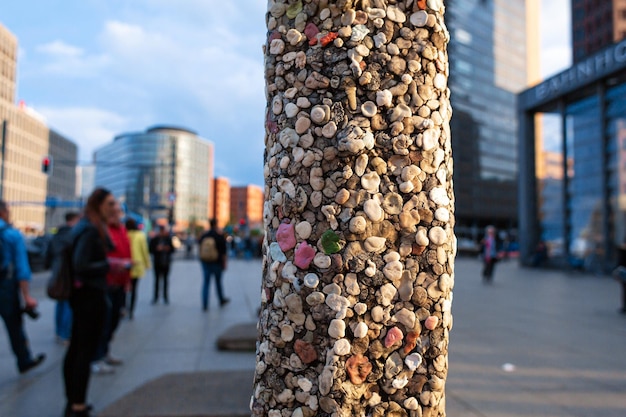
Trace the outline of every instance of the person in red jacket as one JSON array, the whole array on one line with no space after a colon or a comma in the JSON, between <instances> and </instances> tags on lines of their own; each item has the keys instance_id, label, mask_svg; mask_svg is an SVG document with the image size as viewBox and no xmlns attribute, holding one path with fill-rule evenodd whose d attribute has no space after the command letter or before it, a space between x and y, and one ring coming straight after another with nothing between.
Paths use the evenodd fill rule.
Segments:
<instances>
[{"instance_id":1,"label":"person in red jacket","mask_svg":"<svg viewBox=\"0 0 626 417\"><path fill-rule=\"evenodd\" d=\"M110 343L123 315L125 306L126 294L130 287L131 279L130 272L132 264L130 245L126 228L122 222L123 214L121 208L118 204L114 215L108 221L108 232L114 247L106 254L110 267L107 277L107 294L109 302L109 307L105 329L100 340L97 352L92 365L92 372L97 374L110 373L114 371L113 365L119 365L123 362L110 354Z\"/></svg>"}]
</instances>

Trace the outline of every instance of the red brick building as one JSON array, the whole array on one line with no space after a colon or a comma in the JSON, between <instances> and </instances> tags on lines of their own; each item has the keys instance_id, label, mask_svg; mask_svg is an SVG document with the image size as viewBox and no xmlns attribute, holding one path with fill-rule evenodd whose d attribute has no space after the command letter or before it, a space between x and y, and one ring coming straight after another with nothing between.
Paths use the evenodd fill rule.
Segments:
<instances>
[{"instance_id":1,"label":"red brick building","mask_svg":"<svg viewBox=\"0 0 626 417\"><path fill-rule=\"evenodd\" d=\"M263 224L263 214L264 196L262 187L252 185L238 187L232 187L230 190L230 207L231 223L240 224L245 221L250 229L262 228Z\"/></svg>"},{"instance_id":2,"label":"red brick building","mask_svg":"<svg viewBox=\"0 0 626 417\"><path fill-rule=\"evenodd\" d=\"M217 221L219 228L224 228L230 221L230 208L231 204L230 185L229 180L224 177L217 177L214 181L214 191L213 200L212 215Z\"/></svg>"}]
</instances>

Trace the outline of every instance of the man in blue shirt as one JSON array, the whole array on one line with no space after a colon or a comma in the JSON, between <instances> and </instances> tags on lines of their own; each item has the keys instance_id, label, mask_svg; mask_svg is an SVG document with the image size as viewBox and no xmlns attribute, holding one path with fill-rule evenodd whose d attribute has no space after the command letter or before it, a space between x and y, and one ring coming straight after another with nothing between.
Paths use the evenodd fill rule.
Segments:
<instances>
[{"instance_id":1,"label":"man in blue shirt","mask_svg":"<svg viewBox=\"0 0 626 417\"><path fill-rule=\"evenodd\" d=\"M10 214L8 205L0 199L0 239L2 239L2 248L3 252L0 276L0 314L5 323L13 352L16 356L19 373L24 373L42 363L45 358L44 353L33 357L29 349L28 341L23 327L22 308L34 310L37 306L37 300L30 295L29 286L31 275L25 243L19 231L11 227L9 221Z\"/></svg>"}]
</instances>

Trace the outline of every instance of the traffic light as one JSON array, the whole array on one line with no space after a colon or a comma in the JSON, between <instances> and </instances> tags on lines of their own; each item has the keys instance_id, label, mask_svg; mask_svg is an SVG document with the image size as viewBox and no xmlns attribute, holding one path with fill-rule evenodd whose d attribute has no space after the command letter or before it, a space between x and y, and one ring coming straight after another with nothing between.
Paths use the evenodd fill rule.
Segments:
<instances>
[{"instance_id":1,"label":"traffic light","mask_svg":"<svg viewBox=\"0 0 626 417\"><path fill-rule=\"evenodd\" d=\"M52 160L50 156L44 156L42 160L42 172L45 174L50 174L52 170Z\"/></svg>"}]
</instances>

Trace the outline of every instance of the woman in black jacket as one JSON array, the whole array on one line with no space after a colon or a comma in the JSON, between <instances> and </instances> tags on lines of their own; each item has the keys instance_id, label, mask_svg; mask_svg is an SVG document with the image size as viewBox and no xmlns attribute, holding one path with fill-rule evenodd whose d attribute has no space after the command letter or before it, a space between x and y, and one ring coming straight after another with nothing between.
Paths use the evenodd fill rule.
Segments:
<instances>
[{"instance_id":1,"label":"woman in black jacket","mask_svg":"<svg viewBox=\"0 0 626 417\"><path fill-rule=\"evenodd\" d=\"M108 235L106 225L107 218L115 214L116 200L109 190L97 187L88 199L83 218L79 222L72 230L74 250L73 255L73 290L69 300L73 311L73 323L70 344L65 357L63 371L67 401L65 417L90 417L90 408L86 403L86 394L90 372L90 364L94 356L99 338L103 331L106 312L106 276L109 269L106 254L113 247Z\"/></svg>"}]
</instances>

